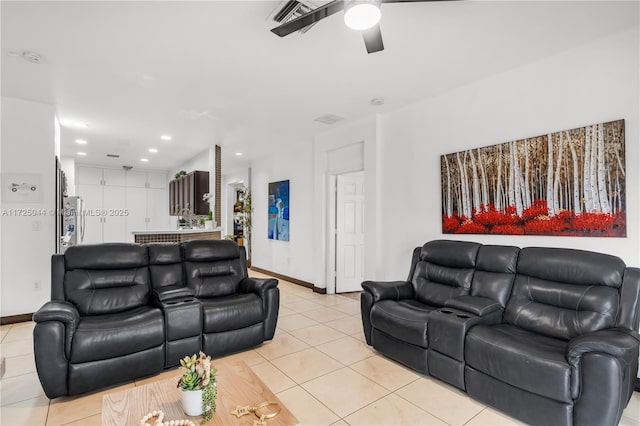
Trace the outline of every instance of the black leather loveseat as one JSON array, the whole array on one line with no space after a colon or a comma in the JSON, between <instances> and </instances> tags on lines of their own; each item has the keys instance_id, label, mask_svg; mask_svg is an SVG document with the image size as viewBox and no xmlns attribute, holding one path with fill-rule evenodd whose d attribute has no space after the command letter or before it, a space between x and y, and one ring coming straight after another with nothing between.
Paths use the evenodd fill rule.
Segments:
<instances>
[{"instance_id":1,"label":"black leather loveseat","mask_svg":"<svg viewBox=\"0 0 640 426\"><path fill-rule=\"evenodd\" d=\"M232 241L200 240L176 244L170 243L145 245L116 243L70 247L63 255L54 255L52 259L52 299L34 314L34 349L37 371L43 388L48 398L79 394L159 372L178 363L180 358L202 350L215 357L256 346L274 336L279 306L278 280L248 278L245 251Z\"/></svg>"},{"instance_id":2,"label":"black leather loveseat","mask_svg":"<svg viewBox=\"0 0 640 426\"><path fill-rule=\"evenodd\" d=\"M437 240L414 249L408 281L386 282L364 282L361 300L362 321L367 342L380 352L421 372L438 378L465 391L474 398L499 409L520 420L533 425L616 425L632 394L638 368L638 326L640 298L640 268L627 268L618 257L586 251L551 248L525 248L485 245L469 242Z\"/></svg>"}]
</instances>

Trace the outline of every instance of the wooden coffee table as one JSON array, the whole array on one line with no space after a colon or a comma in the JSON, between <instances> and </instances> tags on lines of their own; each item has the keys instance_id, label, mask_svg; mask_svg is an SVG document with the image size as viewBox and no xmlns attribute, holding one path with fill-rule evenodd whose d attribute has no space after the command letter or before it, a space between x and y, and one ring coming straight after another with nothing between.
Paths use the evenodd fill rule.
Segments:
<instances>
[{"instance_id":1,"label":"wooden coffee table","mask_svg":"<svg viewBox=\"0 0 640 426\"><path fill-rule=\"evenodd\" d=\"M298 425L298 421L251 369L242 361L226 361L218 362L214 360L213 365L218 371L216 377L218 392L216 413L206 425L252 425L257 418L254 414L246 415L238 419L230 413L239 405L244 406L248 405L255 406L263 402L276 402L280 404L281 410L277 416L266 421L269 426L281 425L285 426ZM102 416L102 426L109 426L113 425L122 426L139 425L143 416L152 411L159 410L164 412L166 421L184 419L191 419L196 425L200 425L201 417L192 417L186 416L181 407L180 390L176 386L181 373L176 369L176 377L121 391L108 394L103 397ZM272 407L268 407L268 411L272 412Z\"/></svg>"}]
</instances>

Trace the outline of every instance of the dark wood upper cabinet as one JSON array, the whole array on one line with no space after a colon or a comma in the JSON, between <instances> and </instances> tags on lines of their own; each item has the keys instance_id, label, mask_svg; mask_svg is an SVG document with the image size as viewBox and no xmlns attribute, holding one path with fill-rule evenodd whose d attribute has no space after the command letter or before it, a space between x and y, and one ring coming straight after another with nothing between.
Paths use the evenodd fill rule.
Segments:
<instances>
[{"instance_id":1,"label":"dark wood upper cabinet","mask_svg":"<svg viewBox=\"0 0 640 426\"><path fill-rule=\"evenodd\" d=\"M169 209L170 215L175 216L186 214L185 209L189 209L192 214L197 215L207 215L209 212L209 206L207 202L203 200L203 195L209 191L209 172L205 171L194 171L170 182L169 193Z\"/></svg>"}]
</instances>

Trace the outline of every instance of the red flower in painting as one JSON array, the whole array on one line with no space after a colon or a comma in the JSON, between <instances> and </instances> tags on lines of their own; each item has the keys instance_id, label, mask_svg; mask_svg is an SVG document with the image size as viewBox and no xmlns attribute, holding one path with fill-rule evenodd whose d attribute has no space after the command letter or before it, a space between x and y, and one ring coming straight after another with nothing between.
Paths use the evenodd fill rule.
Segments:
<instances>
[{"instance_id":1,"label":"red flower in painting","mask_svg":"<svg viewBox=\"0 0 640 426\"><path fill-rule=\"evenodd\" d=\"M468 234L478 234L489 233L486 227L480 224L475 223L471 221L465 221L454 233L463 234L461 233Z\"/></svg>"},{"instance_id":2,"label":"red flower in painting","mask_svg":"<svg viewBox=\"0 0 640 426\"><path fill-rule=\"evenodd\" d=\"M443 215L443 220L442 224L444 233L454 233L458 228L460 224L460 220L455 215L450 217L444 216Z\"/></svg>"},{"instance_id":3,"label":"red flower in painting","mask_svg":"<svg viewBox=\"0 0 640 426\"><path fill-rule=\"evenodd\" d=\"M524 235L525 233L523 227L514 225L497 225L492 228L491 231L492 234L507 235Z\"/></svg>"},{"instance_id":4,"label":"red flower in painting","mask_svg":"<svg viewBox=\"0 0 640 426\"><path fill-rule=\"evenodd\" d=\"M525 209L522 214L522 220L527 221L533 219L539 216L548 216L549 212L546 200L535 200L531 206Z\"/></svg>"}]
</instances>

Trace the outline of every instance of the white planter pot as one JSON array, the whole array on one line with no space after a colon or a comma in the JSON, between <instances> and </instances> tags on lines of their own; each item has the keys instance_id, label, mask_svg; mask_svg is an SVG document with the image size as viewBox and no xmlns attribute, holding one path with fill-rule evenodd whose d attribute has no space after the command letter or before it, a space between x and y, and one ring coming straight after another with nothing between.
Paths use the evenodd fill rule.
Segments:
<instances>
[{"instance_id":1,"label":"white planter pot","mask_svg":"<svg viewBox=\"0 0 640 426\"><path fill-rule=\"evenodd\" d=\"M202 415L203 411L202 404L202 390L197 390L189 391L181 390L182 402L183 411L189 416L198 416Z\"/></svg>"},{"instance_id":2,"label":"white planter pot","mask_svg":"<svg viewBox=\"0 0 640 426\"><path fill-rule=\"evenodd\" d=\"M205 229L214 229L216 224L215 221L211 220L205 220L204 225L205 223Z\"/></svg>"}]
</instances>

